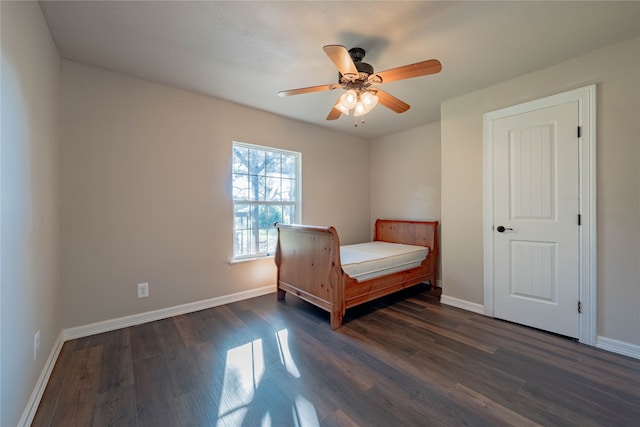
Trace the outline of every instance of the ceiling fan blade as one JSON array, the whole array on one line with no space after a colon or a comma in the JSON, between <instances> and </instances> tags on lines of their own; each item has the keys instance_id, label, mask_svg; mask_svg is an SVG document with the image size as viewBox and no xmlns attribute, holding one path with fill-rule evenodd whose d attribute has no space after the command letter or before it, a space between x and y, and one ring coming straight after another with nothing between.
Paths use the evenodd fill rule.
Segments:
<instances>
[{"instance_id":1,"label":"ceiling fan blade","mask_svg":"<svg viewBox=\"0 0 640 427\"><path fill-rule=\"evenodd\" d=\"M321 91L330 90L340 87L339 85L333 84L326 85L322 85L296 89L281 91L277 93L281 97L301 94Z\"/></svg>"},{"instance_id":2,"label":"ceiling fan blade","mask_svg":"<svg viewBox=\"0 0 640 427\"><path fill-rule=\"evenodd\" d=\"M410 105L391 95L383 91L378 89L376 94L377 94L380 103L386 107L397 113L402 113L406 111L410 108Z\"/></svg>"},{"instance_id":3,"label":"ceiling fan blade","mask_svg":"<svg viewBox=\"0 0 640 427\"><path fill-rule=\"evenodd\" d=\"M327 45L322 48L326 54L331 60L338 69L342 75L353 74L358 75L358 71L350 55L344 46L338 45Z\"/></svg>"},{"instance_id":4,"label":"ceiling fan blade","mask_svg":"<svg viewBox=\"0 0 640 427\"><path fill-rule=\"evenodd\" d=\"M383 71L375 74L381 78L383 83L384 83L427 75L439 73L441 71L442 67L441 63L435 59L432 59L424 61L400 67Z\"/></svg>"},{"instance_id":5,"label":"ceiling fan blade","mask_svg":"<svg viewBox=\"0 0 640 427\"><path fill-rule=\"evenodd\" d=\"M339 118L341 115L343 113L334 106L328 115L326 119L327 120L335 120Z\"/></svg>"}]
</instances>

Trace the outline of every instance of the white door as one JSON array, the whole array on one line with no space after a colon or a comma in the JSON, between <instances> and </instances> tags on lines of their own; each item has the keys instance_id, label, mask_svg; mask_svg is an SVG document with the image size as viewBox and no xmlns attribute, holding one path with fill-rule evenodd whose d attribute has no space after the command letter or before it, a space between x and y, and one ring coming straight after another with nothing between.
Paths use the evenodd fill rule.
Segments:
<instances>
[{"instance_id":1,"label":"white door","mask_svg":"<svg viewBox=\"0 0 640 427\"><path fill-rule=\"evenodd\" d=\"M579 225L580 193L578 124L580 111L576 100L498 119L493 123L493 225L494 313L495 317L576 338L580 336L580 316L578 310L580 287L580 234Z\"/></svg>"}]
</instances>

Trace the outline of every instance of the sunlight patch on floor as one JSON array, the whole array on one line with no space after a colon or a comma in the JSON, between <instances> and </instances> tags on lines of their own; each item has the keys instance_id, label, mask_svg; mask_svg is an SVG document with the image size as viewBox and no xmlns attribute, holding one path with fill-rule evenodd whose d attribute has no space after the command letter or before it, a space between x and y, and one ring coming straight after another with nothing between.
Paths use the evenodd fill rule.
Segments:
<instances>
[{"instance_id":1,"label":"sunlight patch on floor","mask_svg":"<svg viewBox=\"0 0 640 427\"><path fill-rule=\"evenodd\" d=\"M302 377L289 347L289 331L285 329L275 332L274 342L264 342L258 339L227 351L218 415L217 426L240 426L251 420L262 427L272 427L283 422L301 427L317 427L320 425L314 404L296 391L295 381ZM265 391L274 390L271 381L278 377L286 383L291 380L291 387L274 397L272 405L270 395L265 399ZM281 366L276 362L270 366L265 366L265 346L268 350L267 354L278 353Z\"/></svg>"},{"instance_id":2,"label":"sunlight patch on floor","mask_svg":"<svg viewBox=\"0 0 640 427\"><path fill-rule=\"evenodd\" d=\"M301 427L318 427L320 426L316 411L314 405L308 400L302 396L298 395L295 400L293 408L293 415L294 425Z\"/></svg>"},{"instance_id":3,"label":"sunlight patch on floor","mask_svg":"<svg viewBox=\"0 0 640 427\"><path fill-rule=\"evenodd\" d=\"M292 356L289 349L288 340L288 332L287 328L276 332L276 338L280 352L280 358L283 365L292 376L296 378L300 378L300 373Z\"/></svg>"},{"instance_id":4,"label":"sunlight patch on floor","mask_svg":"<svg viewBox=\"0 0 640 427\"><path fill-rule=\"evenodd\" d=\"M253 399L256 390L264 374L265 370L262 343L260 338L244 345L228 350L226 359L222 392L219 409L219 424L235 424L236 418L239 426L247 411L247 407Z\"/></svg>"}]
</instances>

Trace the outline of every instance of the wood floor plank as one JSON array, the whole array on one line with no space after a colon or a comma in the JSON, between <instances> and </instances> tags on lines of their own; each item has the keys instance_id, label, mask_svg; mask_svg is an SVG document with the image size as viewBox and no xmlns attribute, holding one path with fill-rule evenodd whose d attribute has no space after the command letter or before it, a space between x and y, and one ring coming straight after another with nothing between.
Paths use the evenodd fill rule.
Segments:
<instances>
[{"instance_id":1,"label":"wood floor plank","mask_svg":"<svg viewBox=\"0 0 640 427\"><path fill-rule=\"evenodd\" d=\"M43 395L49 397L46 399L42 399L34 417L32 424L35 425L49 426L57 407L59 397L63 392L65 381L68 376L72 371L70 365L72 356L75 349L76 340L72 340L64 343L48 382Z\"/></svg>"},{"instance_id":2,"label":"wood floor plank","mask_svg":"<svg viewBox=\"0 0 640 427\"><path fill-rule=\"evenodd\" d=\"M173 392L171 388L171 383L167 380L168 366L162 353L137 360L134 363L136 407L137 421L140 427L147 426L152 427L162 425L180 425L180 418L176 411Z\"/></svg>"},{"instance_id":3,"label":"wood floor plank","mask_svg":"<svg viewBox=\"0 0 640 427\"><path fill-rule=\"evenodd\" d=\"M69 376L66 378L63 391L60 395L51 422L51 426L87 426L92 425L94 413L96 408L98 391L100 386L100 381L102 357L102 346L93 346L79 349L73 352L68 368Z\"/></svg>"},{"instance_id":4,"label":"wood floor plank","mask_svg":"<svg viewBox=\"0 0 640 427\"><path fill-rule=\"evenodd\" d=\"M562 365L563 369L606 387L616 387L621 390L626 390L633 394L640 396L640 375L634 376L625 375L624 372L628 372L628 368L620 368L612 363L603 364L598 358L585 353L584 350L591 349L581 344L570 341L570 347L564 347L567 340L556 337L547 337L548 339L555 338L549 342L537 342L533 346L530 340L523 340L514 333L504 334L494 334L489 337L495 345L515 351L524 353L531 357L546 361L555 365ZM471 334L478 334L478 329L472 326L466 325L462 329ZM560 342L563 346L557 346Z\"/></svg>"},{"instance_id":5,"label":"wood floor plank","mask_svg":"<svg viewBox=\"0 0 640 427\"><path fill-rule=\"evenodd\" d=\"M96 400L96 410L93 419L92 425L96 427L108 426L137 427L136 403L135 396L135 388L132 384L119 388L111 388L99 394Z\"/></svg>"},{"instance_id":6,"label":"wood floor plank","mask_svg":"<svg viewBox=\"0 0 640 427\"><path fill-rule=\"evenodd\" d=\"M591 425L632 426L640 419L640 361L586 346L558 336L439 304L437 293L418 286L346 311L344 326L332 332L327 312L289 295L283 302L269 295L67 342L63 347L32 425L97 426L247 426L267 424L281 426L410 426Z\"/></svg>"},{"instance_id":7,"label":"wood floor plank","mask_svg":"<svg viewBox=\"0 0 640 427\"><path fill-rule=\"evenodd\" d=\"M483 412L487 412L491 418L495 421L494 425L502 425L526 427L536 427L541 425L521 415L475 391L461 384L457 384L453 391L450 393L450 397L460 404L467 406L472 406Z\"/></svg>"},{"instance_id":8,"label":"wood floor plank","mask_svg":"<svg viewBox=\"0 0 640 427\"><path fill-rule=\"evenodd\" d=\"M161 353L161 349L156 337L154 329L153 322L136 325L129 328L132 356L132 360L135 361L156 355Z\"/></svg>"},{"instance_id":9,"label":"wood floor plank","mask_svg":"<svg viewBox=\"0 0 640 427\"><path fill-rule=\"evenodd\" d=\"M133 385L134 381L133 368L133 362L131 348L130 333L130 329L120 329L122 330L112 331L101 335L103 351L102 355L101 378L98 393L106 393L113 390L118 390Z\"/></svg>"},{"instance_id":10,"label":"wood floor plank","mask_svg":"<svg viewBox=\"0 0 640 427\"><path fill-rule=\"evenodd\" d=\"M153 325L158 342L165 367L164 379L174 398L193 391L201 387L201 380L202 376L199 367L188 350L179 332L174 323L173 319L164 319L153 323Z\"/></svg>"},{"instance_id":11,"label":"wood floor plank","mask_svg":"<svg viewBox=\"0 0 640 427\"><path fill-rule=\"evenodd\" d=\"M330 420L331 424L340 427L357 427L359 426L354 420L350 418L348 414L341 409L337 409L335 413L331 415Z\"/></svg>"},{"instance_id":12,"label":"wood floor plank","mask_svg":"<svg viewBox=\"0 0 640 427\"><path fill-rule=\"evenodd\" d=\"M482 340L476 339L476 336L467 335L460 333L458 329L450 329L435 325L429 323L406 314L395 308L389 308L385 314L403 321L412 324L421 328L429 330L439 335L446 336L451 339L458 341L462 343L476 348L479 350L492 354L497 350L497 347L492 345L488 345Z\"/></svg>"},{"instance_id":13,"label":"wood floor plank","mask_svg":"<svg viewBox=\"0 0 640 427\"><path fill-rule=\"evenodd\" d=\"M640 420L640 395L633 398L630 405L624 405L625 401L629 402L629 398L619 401L609 398L605 392L583 377L572 374L561 367L528 357L526 354L501 349L495 354L496 360L503 368L516 373L527 380L518 393L524 394L530 398L561 408L561 413L572 413L570 422L585 425L611 424L616 425L615 419L619 419L618 412L622 407L627 407L622 412L624 418L632 417Z\"/></svg>"},{"instance_id":14,"label":"wood floor plank","mask_svg":"<svg viewBox=\"0 0 640 427\"><path fill-rule=\"evenodd\" d=\"M213 395L203 388L199 388L177 397L172 401L177 414L180 414L180 426L216 426L218 419L218 406Z\"/></svg>"}]
</instances>

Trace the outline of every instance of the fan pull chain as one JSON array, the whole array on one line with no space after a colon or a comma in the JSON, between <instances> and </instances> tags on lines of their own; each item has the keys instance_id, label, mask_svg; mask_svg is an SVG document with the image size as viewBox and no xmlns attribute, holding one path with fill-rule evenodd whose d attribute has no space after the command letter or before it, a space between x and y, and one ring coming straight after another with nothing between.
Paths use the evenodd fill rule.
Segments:
<instances>
[{"instance_id":1,"label":"fan pull chain","mask_svg":"<svg viewBox=\"0 0 640 427\"><path fill-rule=\"evenodd\" d=\"M354 115L354 126L357 127L358 127L357 118L358 117ZM360 123L363 124L365 123L364 116L363 114L361 117L360 115L361 121Z\"/></svg>"}]
</instances>

